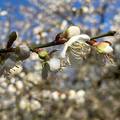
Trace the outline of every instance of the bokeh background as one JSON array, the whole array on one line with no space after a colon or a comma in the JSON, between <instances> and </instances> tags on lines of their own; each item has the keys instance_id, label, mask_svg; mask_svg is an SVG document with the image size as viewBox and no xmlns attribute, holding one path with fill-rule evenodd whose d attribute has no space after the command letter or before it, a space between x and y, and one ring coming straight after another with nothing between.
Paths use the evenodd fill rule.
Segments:
<instances>
[{"instance_id":1,"label":"bokeh background","mask_svg":"<svg viewBox=\"0 0 120 120\"><path fill-rule=\"evenodd\" d=\"M4 47L8 39L7 38L8 34L12 31L17 31L18 35L15 45L18 45L26 43L33 44L41 44L49 42L55 39L56 34L63 31L69 26L72 25L76 25L80 27L82 33L86 33L92 37L112 30L117 30L117 35L112 37L102 38L102 40L107 40L112 42L114 49L114 56L116 65L103 65L98 57L91 55L77 67L67 67L62 71L54 72L50 72L47 80L43 80L41 76L42 64L36 53L31 53L30 58L19 64L19 68L15 68L11 72L10 76L0 76L0 119L3 120L120 120L120 29L120 0L0 0L0 48ZM62 45L48 48L46 49L50 50L57 49L62 50ZM55 54L56 57L59 57L59 54Z\"/></svg>"}]
</instances>

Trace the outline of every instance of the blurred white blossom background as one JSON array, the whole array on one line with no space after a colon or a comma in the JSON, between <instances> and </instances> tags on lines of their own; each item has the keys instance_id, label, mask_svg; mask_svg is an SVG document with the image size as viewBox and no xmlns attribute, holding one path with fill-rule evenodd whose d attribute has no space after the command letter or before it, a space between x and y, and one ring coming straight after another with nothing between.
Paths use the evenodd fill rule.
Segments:
<instances>
[{"instance_id":1,"label":"blurred white blossom background","mask_svg":"<svg viewBox=\"0 0 120 120\"><path fill-rule=\"evenodd\" d=\"M19 59L19 61L12 60L14 54L10 54L3 66L0 60L0 80L0 119L3 120L71 120L119 120L120 102L120 59L120 6L119 8L120 1L118 0L57 0L23 0L19 1L11 0L12 1L6 0L7 1L2 0L0 4L0 49L4 48L6 45L9 35L11 31L17 31L18 36L13 46L19 46L19 58L21 55L23 59L27 55L28 59L24 60ZM47 51L51 51L57 49L58 51L54 53L53 57L47 62L50 66L50 70L48 73L48 79L46 80L42 78L42 65L43 61L40 60L39 56L35 53L30 52L27 45L29 44L34 45L43 44L54 40L56 35L64 30L71 25L75 25L79 27L82 33L87 34L91 37L112 30L114 30L118 32L113 36L100 39L101 40L106 40L112 42L113 47L114 51L114 56L116 65L105 65L101 64L101 60L99 56L95 56L92 52L87 57L87 59L80 61L82 63L78 65L74 60L75 66L69 66L59 70L60 66L60 52L63 50L64 46L57 46L46 48ZM10 73L6 72L9 68ZM2 74L4 73L4 77Z\"/></svg>"}]
</instances>

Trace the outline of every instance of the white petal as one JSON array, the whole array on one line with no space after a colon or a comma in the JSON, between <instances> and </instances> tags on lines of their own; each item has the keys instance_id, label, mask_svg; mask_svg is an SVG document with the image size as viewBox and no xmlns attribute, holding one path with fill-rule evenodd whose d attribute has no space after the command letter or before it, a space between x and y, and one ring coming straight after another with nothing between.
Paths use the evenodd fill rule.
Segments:
<instances>
[{"instance_id":1,"label":"white petal","mask_svg":"<svg viewBox=\"0 0 120 120\"><path fill-rule=\"evenodd\" d=\"M69 46L71 46L74 42L78 41L76 42L83 42L91 40L90 39L90 37L89 36L85 34L80 34L82 35L78 35L71 37L73 38L70 38L68 42L66 42L62 52L61 53L61 57L64 58L65 58L66 54L66 52Z\"/></svg>"},{"instance_id":2,"label":"white petal","mask_svg":"<svg viewBox=\"0 0 120 120\"><path fill-rule=\"evenodd\" d=\"M110 46L108 46L104 49L105 53L109 53L113 52L113 48Z\"/></svg>"},{"instance_id":3,"label":"white petal","mask_svg":"<svg viewBox=\"0 0 120 120\"><path fill-rule=\"evenodd\" d=\"M52 71L55 71L59 69L60 69L60 59L56 58L51 58L48 63L49 63L50 67L51 72Z\"/></svg>"},{"instance_id":4,"label":"white petal","mask_svg":"<svg viewBox=\"0 0 120 120\"><path fill-rule=\"evenodd\" d=\"M5 69L10 69L14 67L16 63L12 60L8 58L5 62L4 65Z\"/></svg>"},{"instance_id":5,"label":"white petal","mask_svg":"<svg viewBox=\"0 0 120 120\"><path fill-rule=\"evenodd\" d=\"M77 26L72 26L68 27L66 31L67 33L68 38L70 38L77 35L80 35L80 28Z\"/></svg>"},{"instance_id":6,"label":"white petal","mask_svg":"<svg viewBox=\"0 0 120 120\"><path fill-rule=\"evenodd\" d=\"M27 59L30 55L30 51L28 47L29 46L23 45L22 45L18 48L20 48L19 54L18 54L21 60L23 60Z\"/></svg>"}]
</instances>

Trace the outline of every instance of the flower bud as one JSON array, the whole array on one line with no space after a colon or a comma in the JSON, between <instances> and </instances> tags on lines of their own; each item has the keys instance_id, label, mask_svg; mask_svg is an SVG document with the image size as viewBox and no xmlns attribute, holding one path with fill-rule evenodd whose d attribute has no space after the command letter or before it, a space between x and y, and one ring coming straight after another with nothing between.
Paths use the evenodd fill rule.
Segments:
<instances>
[{"instance_id":1,"label":"flower bud","mask_svg":"<svg viewBox=\"0 0 120 120\"><path fill-rule=\"evenodd\" d=\"M28 47L29 46L23 45L22 45L19 47L18 48L16 51L17 54L20 60L24 60L28 58L30 55L30 51Z\"/></svg>"},{"instance_id":2,"label":"flower bud","mask_svg":"<svg viewBox=\"0 0 120 120\"><path fill-rule=\"evenodd\" d=\"M45 59L49 57L49 55L48 51L44 50L41 50L37 52L39 56L41 59Z\"/></svg>"},{"instance_id":3,"label":"flower bud","mask_svg":"<svg viewBox=\"0 0 120 120\"><path fill-rule=\"evenodd\" d=\"M100 42L95 42L97 43L92 46L95 46L98 52L101 53L109 53L113 52L113 47L112 49L111 43L110 43L107 41L104 41Z\"/></svg>"},{"instance_id":4,"label":"flower bud","mask_svg":"<svg viewBox=\"0 0 120 120\"><path fill-rule=\"evenodd\" d=\"M56 43L64 44L68 39L65 38L63 34L64 33L60 33L56 35L55 40Z\"/></svg>"},{"instance_id":5,"label":"flower bud","mask_svg":"<svg viewBox=\"0 0 120 120\"><path fill-rule=\"evenodd\" d=\"M64 37L65 35L67 39L68 37L68 39L72 37L80 34L80 28L77 26L72 26L68 27L64 33Z\"/></svg>"},{"instance_id":6,"label":"flower bud","mask_svg":"<svg viewBox=\"0 0 120 120\"><path fill-rule=\"evenodd\" d=\"M17 33L13 31L14 32L10 32L12 33L8 36L8 40L6 48L7 48L7 49L12 47L12 45L17 38Z\"/></svg>"},{"instance_id":7,"label":"flower bud","mask_svg":"<svg viewBox=\"0 0 120 120\"><path fill-rule=\"evenodd\" d=\"M51 71L55 71L60 69L60 59L56 58L52 58L48 61L50 68Z\"/></svg>"}]
</instances>

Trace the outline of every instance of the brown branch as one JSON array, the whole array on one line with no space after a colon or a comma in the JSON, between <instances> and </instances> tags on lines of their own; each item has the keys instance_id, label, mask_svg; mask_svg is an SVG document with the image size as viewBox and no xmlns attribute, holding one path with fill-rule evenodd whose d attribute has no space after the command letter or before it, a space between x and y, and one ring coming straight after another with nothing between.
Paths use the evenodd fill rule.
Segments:
<instances>
[{"instance_id":1,"label":"brown branch","mask_svg":"<svg viewBox=\"0 0 120 120\"><path fill-rule=\"evenodd\" d=\"M58 43L55 41L50 42L45 44L40 44L36 46L32 46L31 45L30 50L34 52L35 49L40 48L50 47L53 46L62 44L64 43ZM109 32L96 36L90 38L90 40L96 39L109 36L114 36L116 33L116 31L109 31Z\"/></svg>"},{"instance_id":2,"label":"brown branch","mask_svg":"<svg viewBox=\"0 0 120 120\"><path fill-rule=\"evenodd\" d=\"M33 45L29 47L30 49L30 51L35 52L35 49L40 48L42 48L54 46L63 44L64 43L59 43L55 41L51 41L53 42L49 42L45 44ZM114 36L116 33L116 31L110 31L108 32L97 36L91 37L90 41L91 40L96 39L109 36ZM0 53L14 52L15 52L15 48L12 48L8 49L0 49Z\"/></svg>"},{"instance_id":3,"label":"brown branch","mask_svg":"<svg viewBox=\"0 0 120 120\"><path fill-rule=\"evenodd\" d=\"M91 37L91 40L100 38L110 36L114 36L116 33L116 31L110 31L108 32L94 37Z\"/></svg>"},{"instance_id":4,"label":"brown branch","mask_svg":"<svg viewBox=\"0 0 120 120\"><path fill-rule=\"evenodd\" d=\"M6 53L11 52L15 52L15 48L5 49L7 48L3 49L0 49L0 53Z\"/></svg>"}]
</instances>

